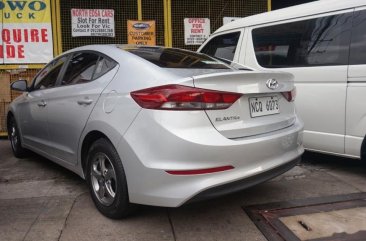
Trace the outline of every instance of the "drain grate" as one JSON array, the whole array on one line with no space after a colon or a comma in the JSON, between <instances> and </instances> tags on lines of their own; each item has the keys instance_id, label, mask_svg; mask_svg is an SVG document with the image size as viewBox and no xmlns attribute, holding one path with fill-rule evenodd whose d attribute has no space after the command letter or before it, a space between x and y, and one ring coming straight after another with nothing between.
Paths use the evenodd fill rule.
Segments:
<instances>
[{"instance_id":1,"label":"drain grate","mask_svg":"<svg viewBox=\"0 0 366 241\"><path fill-rule=\"evenodd\" d=\"M353 194L341 195L290 201L243 207L244 210L269 241L362 241L366 241L366 193L355 193Z\"/></svg>"}]
</instances>

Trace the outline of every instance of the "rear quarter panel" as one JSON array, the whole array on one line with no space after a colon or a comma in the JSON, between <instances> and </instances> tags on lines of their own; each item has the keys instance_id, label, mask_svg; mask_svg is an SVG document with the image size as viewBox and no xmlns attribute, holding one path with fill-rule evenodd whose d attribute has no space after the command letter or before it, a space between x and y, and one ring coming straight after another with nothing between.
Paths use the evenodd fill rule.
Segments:
<instances>
[{"instance_id":1,"label":"rear quarter panel","mask_svg":"<svg viewBox=\"0 0 366 241\"><path fill-rule=\"evenodd\" d=\"M129 54L121 53L121 56L117 55L114 59L119 63L119 68L117 73L109 84L104 90L91 114L80 141L79 148L79 158L81 161L81 149L83 141L88 133L92 131L99 131L106 135L117 149L122 138L142 108L133 100L130 94L133 91L160 85L176 83L184 84L189 86L193 86L193 78L181 78L161 68ZM123 162L129 157L122 154L121 158Z\"/></svg>"}]
</instances>

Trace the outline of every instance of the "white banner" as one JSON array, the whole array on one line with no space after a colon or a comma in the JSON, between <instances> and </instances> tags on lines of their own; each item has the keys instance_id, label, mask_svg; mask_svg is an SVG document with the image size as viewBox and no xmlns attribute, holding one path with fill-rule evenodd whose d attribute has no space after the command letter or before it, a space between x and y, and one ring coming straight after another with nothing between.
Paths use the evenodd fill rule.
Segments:
<instances>
[{"instance_id":1,"label":"white banner","mask_svg":"<svg viewBox=\"0 0 366 241\"><path fill-rule=\"evenodd\" d=\"M200 45L209 37L210 33L210 19L206 18L185 18L184 21L185 42L185 45Z\"/></svg>"},{"instance_id":2,"label":"white banner","mask_svg":"<svg viewBox=\"0 0 366 241\"><path fill-rule=\"evenodd\" d=\"M28 4L26 1L1 1L0 12L2 16L2 20L0 24L0 64L36 64L49 62L53 57L53 45L51 19L51 15L50 0L44 0L42 1L36 1Z\"/></svg>"},{"instance_id":3,"label":"white banner","mask_svg":"<svg viewBox=\"0 0 366 241\"><path fill-rule=\"evenodd\" d=\"M89 36L116 37L115 36L114 11L113 9L71 9L72 29L72 37Z\"/></svg>"}]
</instances>

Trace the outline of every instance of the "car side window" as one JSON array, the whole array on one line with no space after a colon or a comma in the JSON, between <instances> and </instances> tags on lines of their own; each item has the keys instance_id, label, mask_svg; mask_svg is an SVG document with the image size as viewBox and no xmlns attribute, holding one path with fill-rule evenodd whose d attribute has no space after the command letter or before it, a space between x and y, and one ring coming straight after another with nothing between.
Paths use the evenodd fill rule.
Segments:
<instances>
[{"instance_id":1,"label":"car side window","mask_svg":"<svg viewBox=\"0 0 366 241\"><path fill-rule=\"evenodd\" d=\"M69 85L82 83L86 83L92 81L96 65L98 61L99 55L89 52L78 52L73 55L68 64L64 75L61 82L61 85Z\"/></svg>"},{"instance_id":2,"label":"car side window","mask_svg":"<svg viewBox=\"0 0 366 241\"><path fill-rule=\"evenodd\" d=\"M259 65L269 68L299 67L314 66L322 66L327 65L331 66L338 65L347 65L348 63L350 37L351 33L352 17L353 13L345 13L343 14L335 15L300 21L258 28L252 31L252 35L255 54Z\"/></svg>"},{"instance_id":3,"label":"car side window","mask_svg":"<svg viewBox=\"0 0 366 241\"><path fill-rule=\"evenodd\" d=\"M223 59L232 61L234 58L235 53L238 42L240 36L240 32L232 32L234 33L225 34L215 37L208 42L203 48L200 52L215 57L221 58Z\"/></svg>"},{"instance_id":4,"label":"car side window","mask_svg":"<svg viewBox=\"0 0 366 241\"><path fill-rule=\"evenodd\" d=\"M117 63L111 59L107 58L109 57L101 56L97 64L93 78L94 79L96 79L100 77L112 69L117 65Z\"/></svg>"},{"instance_id":5,"label":"car side window","mask_svg":"<svg viewBox=\"0 0 366 241\"><path fill-rule=\"evenodd\" d=\"M33 90L37 90L42 89L51 88L55 86L57 80L61 70L63 66L67 60L68 56L64 56L62 57L57 59L53 61L49 64L38 74L33 83Z\"/></svg>"},{"instance_id":6,"label":"car side window","mask_svg":"<svg viewBox=\"0 0 366 241\"><path fill-rule=\"evenodd\" d=\"M352 27L352 38L351 42L350 59L350 65L353 65L366 64L366 40L365 42L366 36L366 10L361 10L363 11L356 11L354 14L353 22Z\"/></svg>"}]
</instances>

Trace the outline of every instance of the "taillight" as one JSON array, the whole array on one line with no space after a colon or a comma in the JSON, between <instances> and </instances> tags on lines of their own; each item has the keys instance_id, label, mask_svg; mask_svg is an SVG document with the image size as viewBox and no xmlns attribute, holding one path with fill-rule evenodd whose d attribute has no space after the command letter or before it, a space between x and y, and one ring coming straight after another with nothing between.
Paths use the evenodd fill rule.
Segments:
<instances>
[{"instance_id":1,"label":"taillight","mask_svg":"<svg viewBox=\"0 0 366 241\"><path fill-rule=\"evenodd\" d=\"M284 92L282 92L282 94L286 99L287 101L291 102L295 100L296 96L296 87L290 91Z\"/></svg>"},{"instance_id":2,"label":"taillight","mask_svg":"<svg viewBox=\"0 0 366 241\"><path fill-rule=\"evenodd\" d=\"M131 92L131 97L143 108L150 109L173 110L210 110L225 109L229 107L240 98L243 94L203 89L179 85L165 85Z\"/></svg>"}]
</instances>

